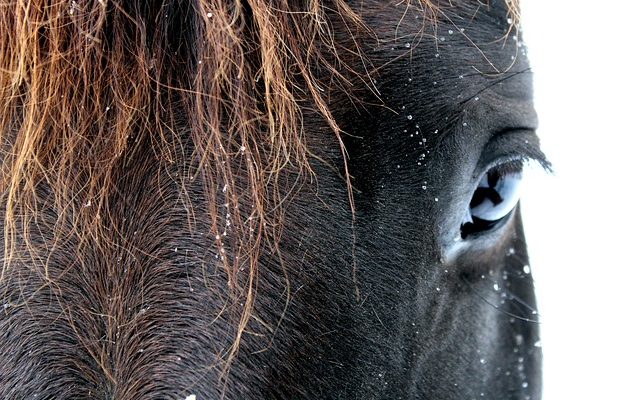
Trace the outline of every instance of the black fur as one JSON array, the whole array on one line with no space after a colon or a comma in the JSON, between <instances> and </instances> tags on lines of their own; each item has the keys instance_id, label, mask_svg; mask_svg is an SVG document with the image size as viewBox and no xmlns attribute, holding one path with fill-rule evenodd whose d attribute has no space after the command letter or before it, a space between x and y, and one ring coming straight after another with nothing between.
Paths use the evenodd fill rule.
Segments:
<instances>
[{"instance_id":1,"label":"black fur","mask_svg":"<svg viewBox=\"0 0 640 400\"><path fill-rule=\"evenodd\" d=\"M209 399L291 399L540 399L540 352L532 278L522 270L528 261L519 212L493 231L459 240L460 225L479 176L495 161L511 156L541 158L537 145L529 69L523 49L508 31L507 9L497 1L487 6L472 1L454 7L444 3L436 30L424 20L425 12L398 2L380 3L361 11L379 40L365 39L364 51L370 63L370 80L356 80L347 94L336 88L330 104L344 133L355 194L355 221L350 208L338 150L327 144L331 134L322 118L310 110L304 117L309 148L323 161L314 162L315 179L288 200L280 255L263 254L255 310L226 381L221 382L219 371L235 334L232 313L221 312L226 284L206 229L189 225L191 212L197 221L208 219L199 181L175 183L170 174L160 175L141 145L139 165L122 169L121 194L112 198L123 233L134 245L124 248L115 243L109 259L71 240L59 244L49 255L50 274L58 279L55 287L44 285L44 277L27 265L11 274L0 292L5 308L0 314L0 397L8 399L183 399L190 394ZM108 316L114 311L128 316L128 324L114 327ZM107 263L120 263L120 276L106 276ZM186 183L192 208L187 210L181 192ZM337 42L349 40L349 33L337 30ZM51 227L41 227L45 244ZM91 269L79 268L78 257ZM109 354L102 361L94 354Z\"/></svg>"}]
</instances>

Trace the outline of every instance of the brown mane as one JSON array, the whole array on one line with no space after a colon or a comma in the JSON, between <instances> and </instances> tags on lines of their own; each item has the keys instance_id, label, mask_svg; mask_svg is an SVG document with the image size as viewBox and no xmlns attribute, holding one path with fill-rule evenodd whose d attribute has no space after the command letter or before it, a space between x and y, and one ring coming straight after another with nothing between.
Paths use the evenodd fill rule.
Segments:
<instances>
[{"instance_id":1,"label":"brown mane","mask_svg":"<svg viewBox=\"0 0 640 400\"><path fill-rule=\"evenodd\" d=\"M259 256L265 250L277 253L284 199L296 186L283 183L287 176L313 177L302 119L302 106L312 105L332 129L334 145L342 148L341 132L330 112L326 95L330 81L350 82L348 76L368 79L351 67L350 59L365 59L359 50L357 38L372 35L357 13L342 0L298 2L249 0L245 2L195 1L180 12L195 15L192 26L179 30L181 16L166 15L163 7L137 2L106 0L62 2L16 0L0 4L0 141L2 145L2 169L0 181L4 211L4 257L0 281L5 278L14 263L26 260L41 271L44 281L56 286L55 277L48 276L47 259L40 256L52 251L71 234L77 238L81 248L108 249L120 232L109 205L120 174L136 155L138 146L151 146L158 165L178 164L184 174L175 179L184 185L185 209L189 203L188 182L196 178L202 180L211 217L210 232L216 238L232 301L243 306L229 360L234 358L252 310L257 282ZM328 14L339 15L354 38L348 49L335 42ZM55 237L41 238L31 229L42 222L43 203L54 210L58 221L51 229ZM421 1L434 17L439 14L437 3ZM518 17L516 0L506 0L513 18ZM194 145L192 154L184 154L184 138Z\"/></svg>"}]
</instances>

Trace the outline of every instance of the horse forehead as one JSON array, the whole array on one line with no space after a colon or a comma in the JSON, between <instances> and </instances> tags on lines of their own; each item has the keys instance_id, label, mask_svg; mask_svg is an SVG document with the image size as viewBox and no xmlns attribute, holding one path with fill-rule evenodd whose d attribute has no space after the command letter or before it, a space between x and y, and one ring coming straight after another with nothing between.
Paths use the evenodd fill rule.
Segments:
<instances>
[{"instance_id":1,"label":"horse forehead","mask_svg":"<svg viewBox=\"0 0 640 400\"><path fill-rule=\"evenodd\" d=\"M515 32L516 22L506 5L506 1L490 1L485 4L470 0L453 0L446 2L435 2L428 0L414 2L376 2L365 8L354 2L350 2L352 6L375 32L377 38L384 40L392 39L400 41L416 34L422 38L430 37L435 38L453 31L465 30L469 37L481 34L484 39L490 38L494 39L506 36L505 34Z\"/></svg>"},{"instance_id":2,"label":"horse forehead","mask_svg":"<svg viewBox=\"0 0 640 400\"><path fill-rule=\"evenodd\" d=\"M434 91L446 96L448 90L459 91L460 87L477 83L502 79L509 84L493 85L484 89L510 97L531 98L531 86L529 74L524 73L529 67L524 45L504 2L492 2L488 5L467 1L454 1L436 9L427 7L422 3L413 4L401 3L379 3L362 12L363 19L375 34L376 42L373 58L387 64L391 60L403 60L404 63L390 62L391 68L379 68L382 74L406 74L409 69L412 74L433 76L442 80L433 80ZM464 82L452 81L452 77L472 78Z\"/></svg>"}]
</instances>

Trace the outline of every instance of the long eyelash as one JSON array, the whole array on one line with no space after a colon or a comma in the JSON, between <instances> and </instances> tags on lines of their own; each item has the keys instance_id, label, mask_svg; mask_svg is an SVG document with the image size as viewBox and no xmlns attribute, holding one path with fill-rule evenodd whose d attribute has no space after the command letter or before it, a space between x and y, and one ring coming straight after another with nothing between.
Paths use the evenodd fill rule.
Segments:
<instances>
[{"instance_id":1,"label":"long eyelash","mask_svg":"<svg viewBox=\"0 0 640 400\"><path fill-rule=\"evenodd\" d=\"M505 162L491 168L487 173L490 176L494 175L498 177L503 177L508 175L522 173L524 166L526 160L521 158Z\"/></svg>"},{"instance_id":2,"label":"long eyelash","mask_svg":"<svg viewBox=\"0 0 640 400\"><path fill-rule=\"evenodd\" d=\"M516 127L501 130L494 133L490 141L486 147L489 149L488 154L494 154L494 156L488 158L499 159L494 165L489 165L492 167L512 161L516 161L520 160L522 164L537 164L549 173L553 172L552 166L539 146L539 141L532 128L524 127Z\"/></svg>"}]
</instances>

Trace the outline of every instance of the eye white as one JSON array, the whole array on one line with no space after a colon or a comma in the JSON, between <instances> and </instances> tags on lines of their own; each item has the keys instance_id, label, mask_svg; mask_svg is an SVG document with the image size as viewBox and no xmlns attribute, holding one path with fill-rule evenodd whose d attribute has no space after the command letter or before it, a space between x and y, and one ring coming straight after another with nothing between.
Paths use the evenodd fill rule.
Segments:
<instances>
[{"instance_id":1,"label":"eye white","mask_svg":"<svg viewBox=\"0 0 640 400\"><path fill-rule=\"evenodd\" d=\"M507 218L518 203L523 173L523 161L510 161L496 166L488 170L482 177L475 188L461 225L461 235L463 239L472 234L478 234L490 231L501 221Z\"/></svg>"},{"instance_id":2,"label":"eye white","mask_svg":"<svg viewBox=\"0 0 640 400\"><path fill-rule=\"evenodd\" d=\"M522 180L522 171L512 171L501 173L491 170L483 176L474 193L469 209L470 216L486 221L497 221L507 216L516 205L519 200L520 188Z\"/></svg>"}]
</instances>

